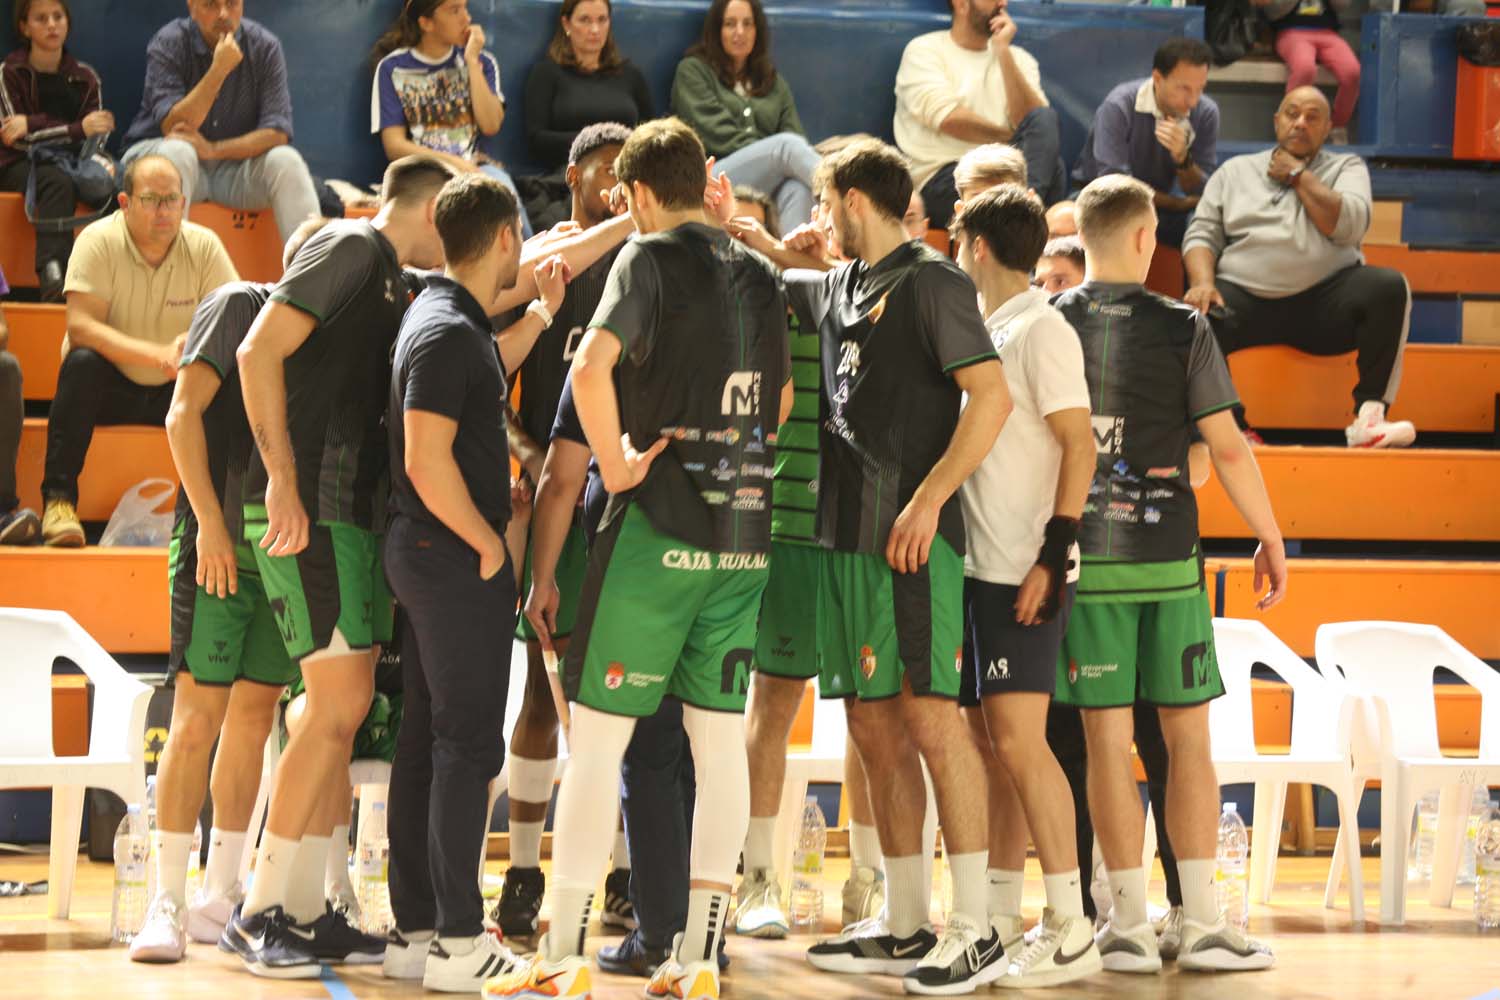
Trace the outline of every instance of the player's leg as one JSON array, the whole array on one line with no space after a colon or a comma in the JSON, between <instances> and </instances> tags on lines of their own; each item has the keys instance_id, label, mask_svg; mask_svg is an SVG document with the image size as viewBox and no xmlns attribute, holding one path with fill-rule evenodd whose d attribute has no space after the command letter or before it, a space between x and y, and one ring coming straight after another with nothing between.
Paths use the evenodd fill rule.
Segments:
<instances>
[{"instance_id":1,"label":"player's leg","mask_svg":"<svg viewBox=\"0 0 1500 1000\"><path fill-rule=\"evenodd\" d=\"M503 891L494 911L495 921L507 937L529 937L535 935L546 884L540 866L540 852L547 812L555 781L558 746L558 719L539 642L531 638L527 643L527 676L521 708L507 747L510 853ZM559 656L566 655L566 638L552 639Z\"/></svg>"},{"instance_id":2,"label":"player's leg","mask_svg":"<svg viewBox=\"0 0 1500 1000\"><path fill-rule=\"evenodd\" d=\"M1158 853L1163 871L1168 910L1152 920L1158 935L1159 949L1164 960L1174 960L1180 945L1182 921L1182 895L1176 855L1173 850L1167 824L1168 810L1166 799L1168 764L1167 752L1156 707L1138 700L1134 710L1134 722L1136 751L1146 775L1148 798L1157 839Z\"/></svg>"},{"instance_id":3,"label":"player's leg","mask_svg":"<svg viewBox=\"0 0 1500 1000\"><path fill-rule=\"evenodd\" d=\"M884 908L885 896L884 855L881 848L870 799L868 776L856 747L846 738L843 793L848 806L851 873L842 890L842 927L877 916Z\"/></svg>"},{"instance_id":4,"label":"player's leg","mask_svg":"<svg viewBox=\"0 0 1500 1000\"><path fill-rule=\"evenodd\" d=\"M1021 905L1027 849L1030 837L1022 805L1011 777L996 755L983 708L965 706L962 711L971 737L985 765L988 792L987 807L989 836L986 880L988 919L1001 935L1002 945L1009 954L1024 931Z\"/></svg>"}]
</instances>

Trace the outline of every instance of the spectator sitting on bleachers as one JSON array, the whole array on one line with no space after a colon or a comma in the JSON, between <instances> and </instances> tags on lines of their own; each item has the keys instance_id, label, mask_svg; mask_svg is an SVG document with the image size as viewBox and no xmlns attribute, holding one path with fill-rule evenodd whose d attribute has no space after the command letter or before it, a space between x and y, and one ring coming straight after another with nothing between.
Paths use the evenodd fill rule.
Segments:
<instances>
[{"instance_id":1,"label":"spectator sitting on bleachers","mask_svg":"<svg viewBox=\"0 0 1500 1000\"><path fill-rule=\"evenodd\" d=\"M655 116L651 94L641 70L619 53L611 28L611 6L608 0L564 0L561 6L558 27L544 57L534 63L526 80L524 122L531 155L548 171L563 171L575 136L585 127L602 122L616 122L632 127Z\"/></svg>"},{"instance_id":2,"label":"spectator sitting on bleachers","mask_svg":"<svg viewBox=\"0 0 1500 1000\"><path fill-rule=\"evenodd\" d=\"M507 115L496 57L485 48L486 36L481 26L471 23L467 0L409 0L395 23L373 48L376 65L372 94L372 131L378 133L388 160L427 151L463 172L482 171L497 179L520 198L509 172L477 149L480 135L497 135ZM523 238L533 235L526 210L519 208Z\"/></svg>"},{"instance_id":3,"label":"spectator sitting on bleachers","mask_svg":"<svg viewBox=\"0 0 1500 1000\"><path fill-rule=\"evenodd\" d=\"M1080 187L1105 174L1122 173L1136 177L1154 188L1158 220L1157 243L1174 248L1180 247L1189 216L1208 177L1216 167L1220 115L1214 100L1203 96L1213 51L1199 39L1175 37L1163 43L1155 53L1150 77L1131 80L1114 87L1096 111L1073 177Z\"/></svg>"},{"instance_id":4,"label":"spectator sitting on bleachers","mask_svg":"<svg viewBox=\"0 0 1500 1000\"><path fill-rule=\"evenodd\" d=\"M1022 187L1027 187L1026 162L1021 152L1013 147L997 143L990 143L976 147L963 155L955 166L953 177L958 198L954 206L954 216L960 212L963 204L985 191L1003 184L1011 184Z\"/></svg>"},{"instance_id":5,"label":"spectator sitting on bleachers","mask_svg":"<svg viewBox=\"0 0 1500 1000\"><path fill-rule=\"evenodd\" d=\"M813 206L811 178L821 159L807 140L790 87L771 61L769 26L760 0L714 0L706 15L702 36L676 68L671 95L671 111L695 129L709 154L717 158L716 170L729 174L735 182L748 184L772 194L782 223L789 229L810 222Z\"/></svg>"},{"instance_id":6,"label":"spectator sitting on bleachers","mask_svg":"<svg viewBox=\"0 0 1500 1000\"><path fill-rule=\"evenodd\" d=\"M734 218L739 219L747 218L752 219L762 227L773 239L779 239L783 231L774 203L768 194L748 185L735 185L732 191L736 204Z\"/></svg>"},{"instance_id":7,"label":"spectator sitting on bleachers","mask_svg":"<svg viewBox=\"0 0 1500 1000\"><path fill-rule=\"evenodd\" d=\"M8 351L9 329L3 311L0 311L0 545L33 545L40 537L40 522L34 511L20 507L15 470L24 418L24 406L22 392L22 374L18 360ZM8 296L9 290L3 272L0 272L0 297Z\"/></svg>"},{"instance_id":8,"label":"spectator sitting on bleachers","mask_svg":"<svg viewBox=\"0 0 1500 1000\"><path fill-rule=\"evenodd\" d=\"M1075 236L1078 232L1075 202L1068 200L1055 203L1047 211L1045 217L1048 225L1049 237L1054 238L1066 236Z\"/></svg>"},{"instance_id":9,"label":"spectator sitting on bleachers","mask_svg":"<svg viewBox=\"0 0 1500 1000\"><path fill-rule=\"evenodd\" d=\"M930 212L934 227L947 228L957 196L953 173L958 159L974 146L993 141L1019 147L1027 162L1029 186L1049 204L1065 196L1066 177L1060 154L1059 118L1043 94L1036 58L1012 44L1018 28L1006 10L1006 0L952 0L951 30L927 33L914 38L905 48L895 84L897 103L893 129L897 144L911 161L913 174Z\"/></svg>"},{"instance_id":10,"label":"spectator sitting on bleachers","mask_svg":"<svg viewBox=\"0 0 1500 1000\"><path fill-rule=\"evenodd\" d=\"M1083 245L1076 235L1049 238L1033 272L1032 285L1050 296L1082 284L1085 279L1086 260Z\"/></svg>"},{"instance_id":11,"label":"spectator sitting on bleachers","mask_svg":"<svg viewBox=\"0 0 1500 1000\"><path fill-rule=\"evenodd\" d=\"M1210 178L1183 243L1184 261L1190 282L1185 301L1209 315L1223 354L1263 344L1287 344L1314 355L1335 355L1357 350L1358 382L1354 388L1355 420L1345 431L1349 446L1386 447L1410 445L1416 434L1410 421L1387 422L1385 409L1394 402L1409 325L1412 293L1399 271L1365 265L1359 246L1370 224L1372 209L1369 169L1357 155L1324 150L1331 125L1328 101L1315 87L1304 87L1286 95L1275 118L1277 145L1273 150L1231 158Z\"/></svg>"},{"instance_id":12,"label":"spectator sitting on bleachers","mask_svg":"<svg viewBox=\"0 0 1500 1000\"><path fill-rule=\"evenodd\" d=\"M1326 66L1334 76L1338 85L1332 108L1332 132L1330 141L1337 145L1348 144L1347 124L1351 121L1359 94L1361 65L1359 57L1339 32L1340 25L1336 7L1346 7L1349 0L1252 0L1270 22L1275 34L1275 50L1288 69L1287 93L1315 83L1318 64Z\"/></svg>"},{"instance_id":13,"label":"spectator sitting on bleachers","mask_svg":"<svg viewBox=\"0 0 1500 1000\"><path fill-rule=\"evenodd\" d=\"M903 227L912 239L920 240L924 239L930 227L930 218L922 195L914 187L907 209L902 218Z\"/></svg>"},{"instance_id":14,"label":"spectator sitting on bleachers","mask_svg":"<svg viewBox=\"0 0 1500 1000\"><path fill-rule=\"evenodd\" d=\"M163 426L173 391L173 383L194 309L211 290L239 278L219 238L208 229L183 220L185 205L181 179L172 162L160 154L136 157L125 169L118 213L89 225L79 236L66 278L67 326L56 393L49 413L43 483L43 541L50 546L80 547L85 536L76 511L79 477L96 426L124 424Z\"/></svg>"},{"instance_id":15,"label":"spectator sitting on bleachers","mask_svg":"<svg viewBox=\"0 0 1500 1000\"><path fill-rule=\"evenodd\" d=\"M25 193L33 170L27 151L34 144L66 143L75 152L87 137L108 134L115 127L112 113L101 108L101 83L95 71L69 54L64 46L71 27L71 14L65 0L18 0L14 28L25 43L8 55L0 71L0 190ZM73 230L66 228L56 232L37 232L35 264L42 302L61 302L68 259L73 247ZM59 166L49 163L36 166L34 211L39 219L55 219L73 217L77 200L73 181Z\"/></svg>"},{"instance_id":16,"label":"spectator sitting on bleachers","mask_svg":"<svg viewBox=\"0 0 1500 1000\"><path fill-rule=\"evenodd\" d=\"M145 83L140 111L127 133L125 163L152 152L166 157L178 168L187 204L208 201L243 210L271 209L283 243L306 218L319 214L318 198L306 163L292 146L293 120L286 65L280 41L259 23L243 17L243 0L188 0L189 17L175 19L159 30L148 45Z\"/></svg>"}]
</instances>

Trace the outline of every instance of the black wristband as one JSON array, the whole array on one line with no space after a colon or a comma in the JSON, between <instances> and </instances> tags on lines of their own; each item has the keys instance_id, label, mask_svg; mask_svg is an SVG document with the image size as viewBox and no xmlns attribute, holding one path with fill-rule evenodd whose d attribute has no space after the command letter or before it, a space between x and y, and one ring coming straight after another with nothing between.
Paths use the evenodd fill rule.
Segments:
<instances>
[{"instance_id":1,"label":"black wristband","mask_svg":"<svg viewBox=\"0 0 1500 1000\"><path fill-rule=\"evenodd\" d=\"M1080 524L1078 519L1061 516L1054 516L1047 522L1044 532L1044 540L1038 556L1038 563L1057 573L1061 576L1065 575L1070 551L1076 542Z\"/></svg>"}]
</instances>

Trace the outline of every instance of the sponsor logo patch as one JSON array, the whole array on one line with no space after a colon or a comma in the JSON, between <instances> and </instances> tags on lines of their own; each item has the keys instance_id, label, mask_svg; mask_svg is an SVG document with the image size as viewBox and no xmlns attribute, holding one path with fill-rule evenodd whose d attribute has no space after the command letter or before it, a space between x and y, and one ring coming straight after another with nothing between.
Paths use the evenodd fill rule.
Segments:
<instances>
[{"instance_id":1,"label":"sponsor logo patch","mask_svg":"<svg viewBox=\"0 0 1500 1000\"><path fill-rule=\"evenodd\" d=\"M623 665L619 662L611 662L608 666L605 673L605 685L608 690L618 690L624 682L625 676L625 670Z\"/></svg>"},{"instance_id":2,"label":"sponsor logo patch","mask_svg":"<svg viewBox=\"0 0 1500 1000\"><path fill-rule=\"evenodd\" d=\"M1108 455L1120 454L1123 446L1124 430L1124 417L1092 416L1091 421L1096 446L1099 452Z\"/></svg>"},{"instance_id":3,"label":"sponsor logo patch","mask_svg":"<svg viewBox=\"0 0 1500 1000\"><path fill-rule=\"evenodd\" d=\"M724 416L753 416L759 414L762 373L752 370L733 372L726 380L721 398L721 411Z\"/></svg>"},{"instance_id":4,"label":"sponsor logo patch","mask_svg":"<svg viewBox=\"0 0 1500 1000\"><path fill-rule=\"evenodd\" d=\"M877 669L877 658L872 648L868 645L863 645L860 650L859 665L866 680L872 679Z\"/></svg>"}]
</instances>

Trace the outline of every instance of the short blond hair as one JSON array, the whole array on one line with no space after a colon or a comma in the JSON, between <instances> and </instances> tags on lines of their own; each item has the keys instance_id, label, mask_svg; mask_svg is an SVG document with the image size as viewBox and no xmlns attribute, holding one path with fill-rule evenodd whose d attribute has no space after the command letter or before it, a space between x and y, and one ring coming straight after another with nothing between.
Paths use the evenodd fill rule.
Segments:
<instances>
[{"instance_id":1,"label":"short blond hair","mask_svg":"<svg viewBox=\"0 0 1500 1000\"><path fill-rule=\"evenodd\" d=\"M1086 246L1107 244L1131 226L1154 218L1154 192L1147 184L1126 175L1112 174L1097 179L1086 186L1077 198L1076 213L1079 232Z\"/></svg>"},{"instance_id":2,"label":"short blond hair","mask_svg":"<svg viewBox=\"0 0 1500 1000\"><path fill-rule=\"evenodd\" d=\"M956 165L954 171L955 186L960 191L972 185L981 185L987 189L1003 184L1014 184L1024 188L1027 184L1027 169L1024 157L1020 151L1010 146L997 143L990 143L973 148L963 155Z\"/></svg>"}]
</instances>

